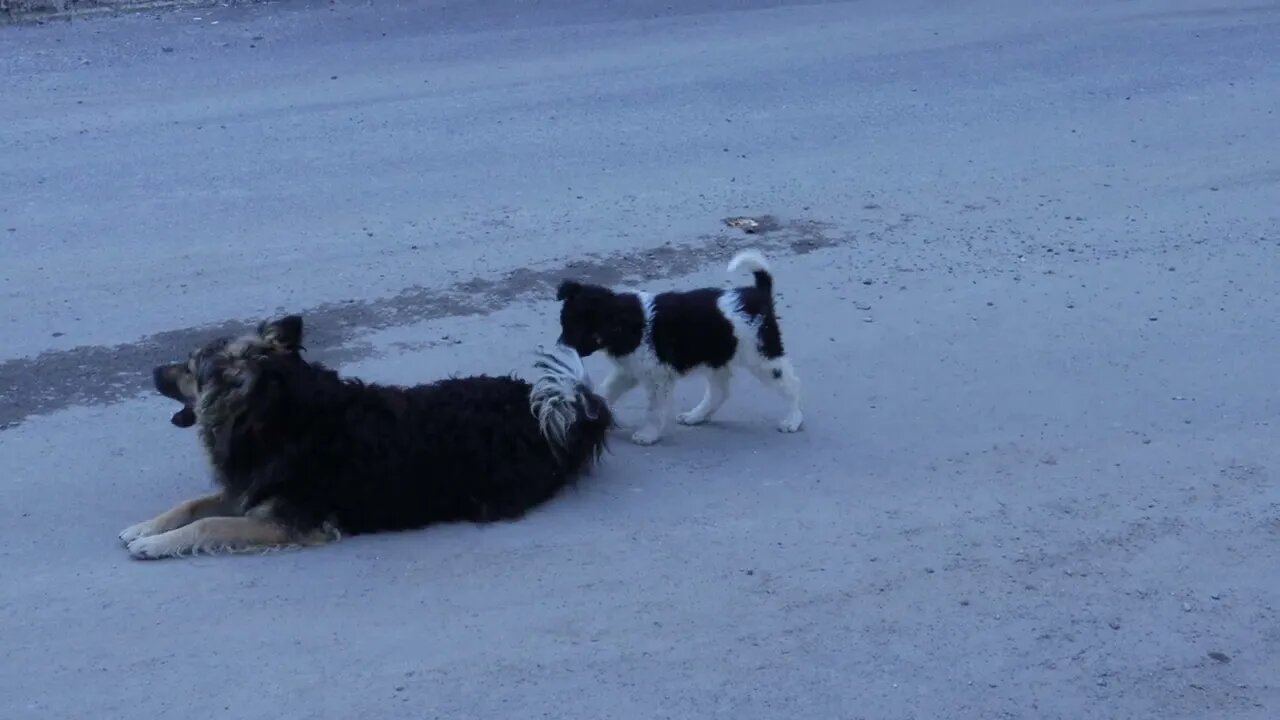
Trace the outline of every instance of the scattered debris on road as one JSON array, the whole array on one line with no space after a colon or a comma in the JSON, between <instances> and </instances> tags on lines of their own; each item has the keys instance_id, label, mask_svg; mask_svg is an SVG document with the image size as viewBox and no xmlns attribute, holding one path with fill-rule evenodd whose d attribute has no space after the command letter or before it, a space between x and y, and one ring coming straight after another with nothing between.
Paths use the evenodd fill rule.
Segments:
<instances>
[{"instance_id":1,"label":"scattered debris on road","mask_svg":"<svg viewBox=\"0 0 1280 720\"><path fill-rule=\"evenodd\" d=\"M778 229L780 226L776 218L770 215L763 215L755 217L743 216L730 217L723 220L724 224L733 228L739 229L748 234L763 234Z\"/></svg>"}]
</instances>

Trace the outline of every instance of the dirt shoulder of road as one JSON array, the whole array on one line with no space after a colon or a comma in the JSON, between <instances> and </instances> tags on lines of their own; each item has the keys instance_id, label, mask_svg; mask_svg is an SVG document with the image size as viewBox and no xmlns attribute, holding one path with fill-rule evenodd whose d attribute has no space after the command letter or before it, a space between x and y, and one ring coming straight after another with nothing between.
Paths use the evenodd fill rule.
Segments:
<instances>
[{"instance_id":1,"label":"dirt shoulder of road","mask_svg":"<svg viewBox=\"0 0 1280 720\"><path fill-rule=\"evenodd\" d=\"M221 4L212 0L0 0L0 24L44 21L113 14L126 12L194 6Z\"/></svg>"}]
</instances>

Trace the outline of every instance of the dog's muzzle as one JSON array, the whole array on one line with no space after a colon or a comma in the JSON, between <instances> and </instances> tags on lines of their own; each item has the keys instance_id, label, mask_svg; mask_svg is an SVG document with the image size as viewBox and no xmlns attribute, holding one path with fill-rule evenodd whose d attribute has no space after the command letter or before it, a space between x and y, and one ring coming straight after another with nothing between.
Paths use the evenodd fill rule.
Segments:
<instances>
[{"instance_id":1,"label":"dog's muzzle","mask_svg":"<svg viewBox=\"0 0 1280 720\"><path fill-rule=\"evenodd\" d=\"M158 366L153 371L153 382L158 392L167 397L183 404L182 409L172 415L171 423L180 428L192 427L196 421L194 410L189 406L179 390L172 371L175 366Z\"/></svg>"}]
</instances>

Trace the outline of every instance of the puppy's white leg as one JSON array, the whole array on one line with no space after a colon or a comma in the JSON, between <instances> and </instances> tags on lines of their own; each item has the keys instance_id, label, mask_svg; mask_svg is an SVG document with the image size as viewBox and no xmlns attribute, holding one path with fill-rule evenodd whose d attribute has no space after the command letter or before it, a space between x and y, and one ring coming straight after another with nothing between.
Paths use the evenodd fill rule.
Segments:
<instances>
[{"instance_id":1,"label":"puppy's white leg","mask_svg":"<svg viewBox=\"0 0 1280 720\"><path fill-rule=\"evenodd\" d=\"M670 412L671 398L675 379L666 375L649 379L646 387L649 405L644 425L632 435L632 440L639 445L651 445L657 442L663 434Z\"/></svg>"},{"instance_id":2,"label":"puppy's white leg","mask_svg":"<svg viewBox=\"0 0 1280 720\"><path fill-rule=\"evenodd\" d=\"M600 394L611 408L621 396L632 389L638 384L638 380L632 375L619 368L615 368L602 384Z\"/></svg>"},{"instance_id":3,"label":"puppy's white leg","mask_svg":"<svg viewBox=\"0 0 1280 720\"><path fill-rule=\"evenodd\" d=\"M202 553L237 552L249 550L264 550L290 546L323 544L336 538L322 529L300 534L271 521L252 517L212 517L199 520L179 528L160 534L137 538L128 544L129 553L136 559L155 559Z\"/></svg>"},{"instance_id":4,"label":"puppy's white leg","mask_svg":"<svg viewBox=\"0 0 1280 720\"><path fill-rule=\"evenodd\" d=\"M755 375L765 384L774 388L783 395L789 407L778 425L779 431L789 433L798 431L804 423L800 400L800 381L789 359L783 356L772 359L765 359L760 366L752 368Z\"/></svg>"},{"instance_id":5,"label":"puppy's white leg","mask_svg":"<svg viewBox=\"0 0 1280 720\"><path fill-rule=\"evenodd\" d=\"M690 425L696 425L704 422L719 409L728 397L731 377L731 372L728 366L711 370L708 376L706 393L700 403L692 409L679 415L678 420L681 424Z\"/></svg>"}]
</instances>

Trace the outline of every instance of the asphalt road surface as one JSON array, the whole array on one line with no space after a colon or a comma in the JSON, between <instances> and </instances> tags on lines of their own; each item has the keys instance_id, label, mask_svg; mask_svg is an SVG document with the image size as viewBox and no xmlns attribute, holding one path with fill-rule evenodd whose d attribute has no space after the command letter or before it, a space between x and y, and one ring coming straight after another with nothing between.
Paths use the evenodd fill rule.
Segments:
<instances>
[{"instance_id":1,"label":"asphalt road surface","mask_svg":"<svg viewBox=\"0 0 1280 720\"><path fill-rule=\"evenodd\" d=\"M0 28L0 708L1 718L719 718L1274 718L1280 715L1280 133L1280 5L1253 0L1099 2L465 1L281 3ZM783 404L746 378L710 427L674 429L660 446L640 449L619 431L606 464L583 484L518 523L357 538L316 550L155 562L129 560L115 533L210 486L194 436L166 422L174 407L147 388L148 368L215 334L288 310L306 315L311 353L367 379L408 383L477 371L529 373L531 348L557 333L554 282L569 275L655 289L746 281L723 271L735 248L760 246L775 264L785 339L805 385L807 429L789 437L773 430ZM752 237L721 223L729 215L774 216L777 229ZM624 426L639 422L641 396L619 403ZM680 405L696 402L701 384L681 384Z\"/></svg>"}]
</instances>

